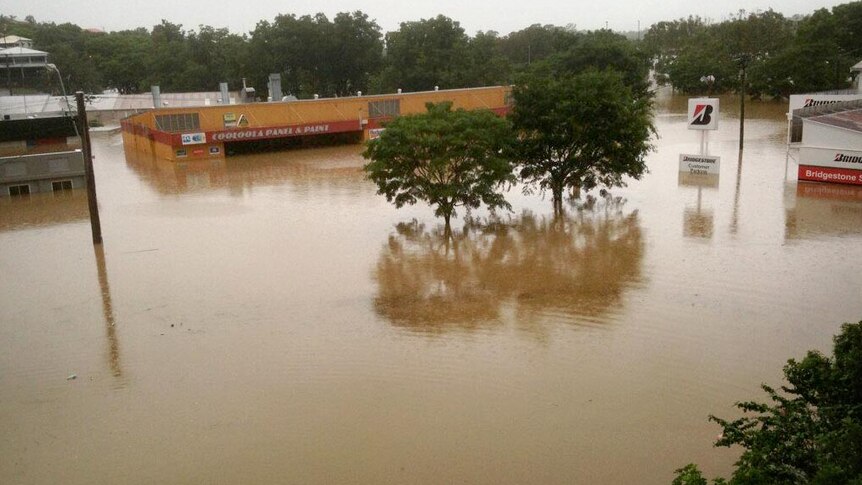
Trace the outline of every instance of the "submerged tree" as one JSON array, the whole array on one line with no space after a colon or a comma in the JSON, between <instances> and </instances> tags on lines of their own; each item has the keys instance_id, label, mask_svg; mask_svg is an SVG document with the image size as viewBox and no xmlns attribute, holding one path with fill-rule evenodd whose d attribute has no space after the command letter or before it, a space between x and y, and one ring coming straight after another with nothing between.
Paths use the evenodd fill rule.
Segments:
<instances>
[{"instance_id":1,"label":"submerged tree","mask_svg":"<svg viewBox=\"0 0 862 485\"><path fill-rule=\"evenodd\" d=\"M538 184L540 190L551 190L555 211L562 212L563 192L567 188L577 192L581 189L588 190L598 186L609 187L624 186L623 176L629 176L637 179L646 172L645 156L652 148L650 139L655 130L652 122L651 103L648 97L635 95L617 72L590 70L580 74L558 79L538 74L526 78L513 89L515 105L512 117L514 126L520 137L516 150L520 167L520 176L525 182Z\"/></svg>"},{"instance_id":2,"label":"submerged tree","mask_svg":"<svg viewBox=\"0 0 862 485\"><path fill-rule=\"evenodd\" d=\"M370 178L378 187L378 192L399 207L423 200L436 207L435 214L444 218L447 235L450 231L450 220L457 207L476 208L483 204L492 209L510 207L500 191L503 186L514 181L511 163L506 153L512 133L508 122L489 111L452 110L451 101L437 104L427 104L427 113L399 117L388 123L380 137L369 142L363 156L371 161L364 168Z\"/></svg>"}]
</instances>

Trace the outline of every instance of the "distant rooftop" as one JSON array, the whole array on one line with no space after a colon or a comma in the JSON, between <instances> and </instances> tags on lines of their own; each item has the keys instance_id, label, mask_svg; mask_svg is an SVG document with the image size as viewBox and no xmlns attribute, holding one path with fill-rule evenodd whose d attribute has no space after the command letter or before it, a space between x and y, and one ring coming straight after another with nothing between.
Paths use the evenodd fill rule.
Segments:
<instances>
[{"instance_id":1,"label":"distant rooftop","mask_svg":"<svg viewBox=\"0 0 862 485\"><path fill-rule=\"evenodd\" d=\"M32 40L28 38L21 37L16 35L8 35L10 36L0 37L0 46L23 46L28 47L32 44Z\"/></svg>"},{"instance_id":2,"label":"distant rooftop","mask_svg":"<svg viewBox=\"0 0 862 485\"><path fill-rule=\"evenodd\" d=\"M0 56L46 56L49 54L46 52L37 50L23 47L12 47L8 48L0 49Z\"/></svg>"},{"instance_id":3,"label":"distant rooftop","mask_svg":"<svg viewBox=\"0 0 862 485\"><path fill-rule=\"evenodd\" d=\"M37 117L47 116L68 111L74 111L76 107L74 97L70 95L68 99L68 105L62 96L52 96L45 94L34 95L0 96L0 113L11 115L16 118L32 116ZM110 111L145 110L153 108L153 97L150 93L142 94L123 95L116 93L105 93L87 97L87 110L104 111ZM219 105L218 101L221 96L220 92L192 92L190 93L161 93L162 107L192 107L212 105ZM232 98L236 94L231 92Z\"/></svg>"}]
</instances>

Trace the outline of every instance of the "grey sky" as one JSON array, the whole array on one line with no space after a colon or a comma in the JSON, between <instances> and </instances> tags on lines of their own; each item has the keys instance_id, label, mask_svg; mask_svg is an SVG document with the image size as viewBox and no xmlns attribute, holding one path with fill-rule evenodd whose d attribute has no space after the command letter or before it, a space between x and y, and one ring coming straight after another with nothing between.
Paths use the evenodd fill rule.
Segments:
<instances>
[{"instance_id":1,"label":"grey sky","mask_svg":"<svg viewBox=\"0 0 862 485\"><path fill-rule=\"evenodd\" d=\"M693 15L722 20L741 9L756 11L771 8L788 16L812 11L846 2L831 0L765 0L725 1L659 0L507 0L490 1L442 0L420 2L388 0L365 2L353 0L232 0L130 0L0 0L0 13L21 18L32 14L38 21L71 22L85 28L96 27L109 31L141 27L150 28L162 19L183 25L186 30L196 29L200 24L227 28L236 34L251 31L259 20L271 20L279 13L311 14L322 12L331 18L338 12L361 10L377 21L384 31L397 30L399 23L443 14L458 21L471 36L478 30L494 30L504 34L536 23L560 25L574 24L580 29L594 29L606 26L617 31L637 30L639 20L641 28L645 29L655 22Z\"/></svg>"}]
</instances>

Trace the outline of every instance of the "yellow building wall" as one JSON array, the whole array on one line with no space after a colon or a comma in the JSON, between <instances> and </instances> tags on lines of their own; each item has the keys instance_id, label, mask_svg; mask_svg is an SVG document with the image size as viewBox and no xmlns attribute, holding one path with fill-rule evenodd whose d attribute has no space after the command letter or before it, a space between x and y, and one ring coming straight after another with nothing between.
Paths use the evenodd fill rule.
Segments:
<instances>
[{"instance_id":1,"label":"yellow building wall","mask_svg":"<svg viewBox=\"0 0 862 485\"><path fill-rule=\"evenodd\" d=\"M223 131L232 129L225 121L225 116L239 120L241 116L247 120L246 128L280 127L338 121L359 120L364 128L374 127L374 119L369 120L369 102L399 99L401 115L421 113L426 111L426 103L452 102L454 107L470 110L483 109L502 110L509 105L510 88L506 86L491 87L338 98L331 98L285 102L256 103L183 108L161 108L127 118L124 123L145 127L156 132L156 115L168 115L198 113L200 123L199 132ZM124 133L124 143L131 143L140 151L154 154L161 158L176 159L176 146L172 147L165 140L166 136L157 136L158 140L149 140L144 136ZM192 154L190 149L187 157L192 158L210 157L210 153ZM210 143L206 146L219 146L221 156L224 152L223 144ZM366 139L369 131L364 129ZM160 132L156 135L166 135Z\"/></svg>"}]
</instances>

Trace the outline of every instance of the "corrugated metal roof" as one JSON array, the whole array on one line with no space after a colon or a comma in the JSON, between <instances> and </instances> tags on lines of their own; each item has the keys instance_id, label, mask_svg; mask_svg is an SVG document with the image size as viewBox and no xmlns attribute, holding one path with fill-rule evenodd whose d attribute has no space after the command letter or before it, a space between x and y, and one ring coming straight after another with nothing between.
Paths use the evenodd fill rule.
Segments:
<instances>
[{"instance_id":1,"label":"corrugated metal roof","mask_svg":"<svg viewBox=\"0 0 862 485\"><path fill-rule=\"evenodd\" d=\"M76 104L73 95L68 96L68 107L62 96L52 96L45 94L38 95L0 96L0 113L15 115L43 115L49 113L59 113L76 110ZM116 93L105 93L87 97L87 109L92 111L129 110L144 110L153 108L153 99L151 93L141 94L124 95ZM209 99L209 105L217 105L221 94L217 92L195 92L191 93L161 93L162 104L168 107L185 107L206 106ZM230 94L235 97L235 92Z\"/></svg>"},{"instance_id":2,"label":"corrugated metal roof","mask_svg":"<svg viewBox=\"0 0 862 485\"><path fill-rule=\"evenodd\" d=\"M0 49L0 56L8 56L25 55L29 56L38 55L48 55L48 53L43 51L21 47L11 47L4 49Z\"/></svg>"},{"instance_id":3,"label":"corrugated metal roof","mask_svg":"<svg viewBox=\"0 0 862 485\"><path fill-rule=\"evenodd\" d=\"M27 38L15 35L8 35L10 36L0 37L0 44L8 45L13 44L20 42L32 42L32 39Z\"/></svg>"}]
</instances>

